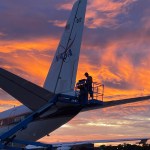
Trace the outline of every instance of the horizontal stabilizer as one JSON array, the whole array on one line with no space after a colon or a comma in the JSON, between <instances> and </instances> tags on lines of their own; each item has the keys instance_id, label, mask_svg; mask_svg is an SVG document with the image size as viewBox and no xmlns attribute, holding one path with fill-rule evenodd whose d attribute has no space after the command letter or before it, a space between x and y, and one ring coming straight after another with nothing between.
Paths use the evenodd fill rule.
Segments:
<instances>
[{"instance_id":1,"label":"horizontal stabilizer","mask_svg":"<svg viewBox=\"0 0 150 150\"><path fill-rule=\"evenodd\" d=\"M1 88L5 91L11 95L26 106L32 110L35 110L41 107L47 103L53 95L53 94L39 86L28 81L7 71L1 68L0 69L0 88Z\"/></svg>"},{"instance_id":2,"label":"horizontal stabilizer","mask_svg":"<svg viewBox=\"0 0 150 150\"><path fill-rule=\"evenodd\" d=\"M150 100L150 96L142 96L144 97L139 97L131 98L127 99L117 100L112 101L104 102L104 106L102 107L108 107L112 106L121 105L125 104L138 102L146 100Z\"/></svg>"},{"instance_id":3,"label":"horizontal stabilizer","mask_svg":"<svg viewBox=\"0 0 150 150\"><path fill-rule=\"evenodd\" d=\"M150 95L147 96L137 97L125 99L117 100L108 101L104 102L103 103L102 105L94 106L87 107L82 110L82 111L86 111L91 110L105 108L115 106L126 104L138 102L142 101L141 102L146 100L150 100Z\"/></svg>"}]
</instances>

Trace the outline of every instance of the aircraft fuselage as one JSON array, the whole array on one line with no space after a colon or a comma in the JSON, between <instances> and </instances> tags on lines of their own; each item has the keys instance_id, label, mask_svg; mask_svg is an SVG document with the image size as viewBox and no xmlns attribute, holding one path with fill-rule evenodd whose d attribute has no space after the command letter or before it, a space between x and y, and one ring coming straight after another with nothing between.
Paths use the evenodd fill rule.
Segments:
<instances>
[{"instance_id":1,"label":"aircraft fuselage","mask_svg":"<svg viewBox=\"0 0 150 150\"><path fill-rule=\"evenodd\" d=\"M35 141L45 136L49 133L55 130L61 126L66 123L79 113L81 109L81 107L77 106L69 105L71 104L66 104L58 103L58 104L54 106L47 112L36 119L36 120L29 124L27 128L21 131L18 131L16 134L16 139L20 139L30 141ZM32 113L32 111L25 106L19 106L6 111L1 113L0 116L0 134L4 133L11 129L12 128L18 123L20 122Z\"/></svg>"}]
</instances>

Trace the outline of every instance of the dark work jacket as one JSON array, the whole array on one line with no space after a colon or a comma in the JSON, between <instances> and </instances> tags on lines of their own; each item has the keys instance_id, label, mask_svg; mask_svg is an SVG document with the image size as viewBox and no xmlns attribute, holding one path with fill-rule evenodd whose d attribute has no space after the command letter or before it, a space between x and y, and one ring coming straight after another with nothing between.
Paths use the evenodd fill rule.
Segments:
<instances>
[{"instance_id":1,"label":"dark work jacket","mask_svg":"<svg viewBox=\"0 0 150 150\"><path fill-rule=\"evenodd\" d=\"M92 83L93 81L91 76L88 76L86 80L86 82L88 90L92 89Z\"/></svg>"}]
</instances>

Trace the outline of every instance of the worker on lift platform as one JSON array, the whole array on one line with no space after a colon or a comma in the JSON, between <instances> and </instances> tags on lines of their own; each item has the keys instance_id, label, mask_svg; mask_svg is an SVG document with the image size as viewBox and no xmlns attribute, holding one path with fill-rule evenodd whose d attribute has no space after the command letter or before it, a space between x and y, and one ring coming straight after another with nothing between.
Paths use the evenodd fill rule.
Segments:
<instances>
[{"instance_id":1,"label":"worker on lift platform","mask_svg":"<svg viewBox=\"0 0 150 150\"><path fill-rule=\"evenodd\" d=\"M84 75L85 75L87 79L86 80L86 84L87 90L90 95L90 96L93 100L93 93L92 86L93 80L91 76L86 72Z\"/></svg>"},{"instance_id":2,"label":"worker on lift platform","mask_svg":"<svg viewBox=\"0 0 150 150\"><path fill-rule=\"evenodd\" d=\"M83 104L87 104L88 102L88 93L89 93L91 98L93 99L93 93L92 86L93 80L92 82L92 77L88 75L90 74L86 73L85 72L85 76L88 78L86 79L79 80L77 84L76 83L76 88L80 90L79 98L79 102Z\"/></svg>"}]
</instances>

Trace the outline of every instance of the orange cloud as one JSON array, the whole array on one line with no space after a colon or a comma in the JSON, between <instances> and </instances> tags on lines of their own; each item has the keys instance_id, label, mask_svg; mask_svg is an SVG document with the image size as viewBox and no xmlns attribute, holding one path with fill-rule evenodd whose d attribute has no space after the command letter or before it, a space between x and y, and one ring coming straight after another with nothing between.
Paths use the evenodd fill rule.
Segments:
<instances>
[{"instance_id":1,"label":"orange cloud","mask_svg":"<svg viewBox=\"0 0 150 150\"><path fill-rule=\"evenodd\" d=\"M57 8L58 10L62 9L67 10L71 10L73 3L71 0L69 3L63 4L57 7L59 8Z\"/></svg>"},{"instance_id":2,"label":"orange cloud","mask_svg":"<svg viewBox=\"0 0 150 150\"><path fill-rule=\"evenodd\" d=\"M32 50L47 50L56 49L56 47L58 44L58 40L54 38L49 37L45 37L43 38L37 39L33 38L35 39L25 40L27 41L17 40L18 41L14 40L8 41L0 40L0 52L8 53L11 52L18 50L27 50L25 51Z\"/></svg>"},{"instance_id":3,"label":"orange cloud","mask_svg":"<svg viewBox=\"0 0 150 150\"><path fill-rule=\"evenodd\" d=\"M118 14L126 14L128 13L126 7L136 1L134 0L117 1L103 0L100 1L98 0L91 1L93 0L89 1L88 9L86 17L86 25L90 28L98 28L103 26L108 27L117 27L118 25L117 19L116 18ZM99 15L100 11L103 15Z\"/></svg>"},{"instance_id":4,"label":"orange cloud","mask_svg":"<svg viewBox=\"0 0 150 150\"><path fill-rule=\"evenodd\" d=\"M7 99L3 100L1 98L0 103L0 112L2 112L9 109L14 107L15 106L16 107L22 104L16 100L5 100Z\"/></svg>"},{"instance_id":5,"label":"orange cloud","mask_svg":"<svg viewBox=\"0 0 150 150\"><path fill-rule=\"evenodd\" d=\"M43 81L48 71L49 66L52 59L50 55L48 56L43 52L48 51L50 52L56 49L58 44L58 40L54 38L41 38L39 39L35 39L28 41L0 41L0 45L1 59L3 60L3 64L0 64L0 66L6 69L11 70L19 75L23 76L25 78L42 85L43 83ZM27 73L25 74L21 74L23 73L13 71L15 69L22 71Z\"/></svg>"},{"instance_id":6,"label":"orange cloud","mask_svg":"<svg viewBox=\"0 0 150 150\"><path fill-rule=\"evenodd\" d=\"M49 20L48 22L52 23L53 25L59 27L63 27L64 28L66 24L66 21L54 20Z\"/></svg>"},{"instance_id":7,"label":"orange cloud","mask_svg":"<svg viewBox=\"0 0 150 150\"><path fill-rule=\"evenodd\" d=\"M88 10L86 14L86 23L85 23L88 28L98 28L103 26L108 27L114 27L118 26L117 20L116 19L117 15L123 13L121 14L126 14L128 13L126 8L131 4L137 1L135 0L131 0L119 1L101 0L102 1L96 0L89 0L88 6L87 9ZM59 6L58 5L58 9L69 10L71 10L72 6L75 1L70 1L70 2L63 4ZM104 14L103 15L99 15L100 12ZM55 22L58 22L56 19ZM57 27L57 24L56 25Z\"/></svg>"}]
</instances>

